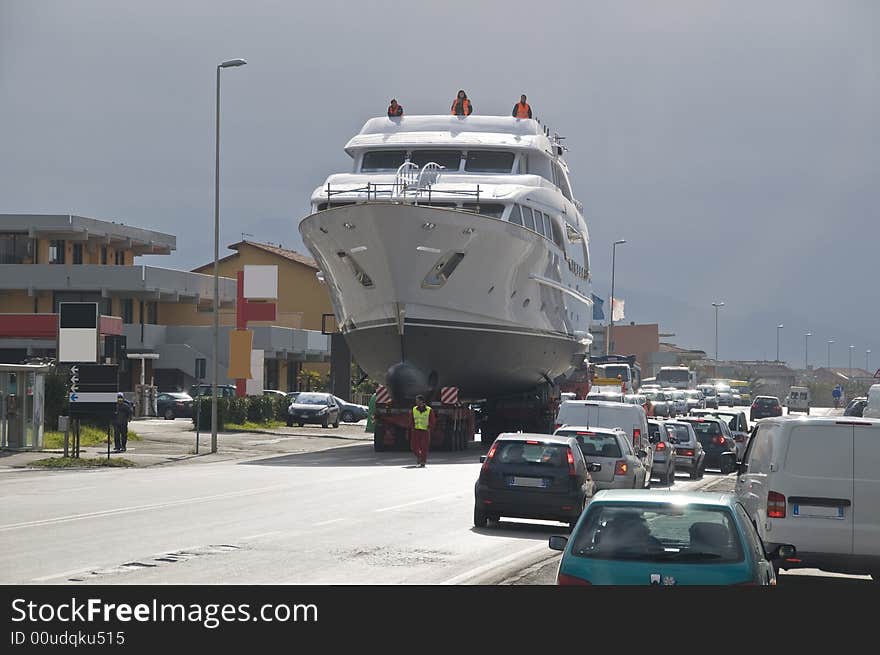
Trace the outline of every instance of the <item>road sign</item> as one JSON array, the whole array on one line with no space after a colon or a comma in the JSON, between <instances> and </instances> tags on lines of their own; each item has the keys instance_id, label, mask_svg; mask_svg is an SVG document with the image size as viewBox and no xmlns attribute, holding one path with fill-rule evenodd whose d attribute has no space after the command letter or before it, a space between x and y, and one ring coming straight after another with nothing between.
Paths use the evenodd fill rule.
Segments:
<instances>
[{"instance_id":1,"label":"road sign","mask_svg":"<svg viewBox=\"0 0 880 655\"><path fill-rule=\"evenodd\" d=\"M59 307L59 323L57 349L57 362L97 362L99 355L99 316L97 303L67 302L60 302Z\"/></svg>"},{"instance_id":2,"label":"road sign","mask_svg":"<svg viewBox=\"0 0 880 655\"><path fill-rule=\"evenodd\" d=\"M71 367L71 379L69 399L71 416L96 416L108 418L115 412L115 406L118 390L118 365L79 364Z\"/></svg>"}]
</instances>

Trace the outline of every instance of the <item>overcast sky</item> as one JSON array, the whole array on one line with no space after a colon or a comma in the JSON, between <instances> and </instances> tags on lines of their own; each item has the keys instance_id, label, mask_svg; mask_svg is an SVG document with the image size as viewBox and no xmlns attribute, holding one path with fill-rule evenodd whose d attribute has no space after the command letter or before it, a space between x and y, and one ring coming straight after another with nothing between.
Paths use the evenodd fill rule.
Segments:
<instances>
[{"instance_id":1,"label":"overcast sky","mask_svg":"<svg viewBox=\"0 0 880 655\"><path fill-rule=\"evenodd\" d=\"M832 364L848 367L849 345L854 345L853 366L865 366L865 349L873 348L872 369L880 365L880 295L877 284L880 235L880 4L871 0L729 0L521 2L515 0L419 2L104 0L0 0L0 212L69 213L122 222L177 235L179 248L173 256L141 258L144 264L190 269L213 258L214 66L226 58L244 57L249 65L223 72L221 247L247 237L303 250L296 223L307 211L309 194L330 174L350 167L342 148L368 117L383 114L389 97L397 97L408 113L446 113L456 90L465 88L479 114L507 114L521 93L527 93L535 114L567 138L575 194L583 201L591 233L594 293L609 296L612 240L628 239L617 251L616 288L626 304L626 321L659 322L673 343L714 353L714 301L721 301L719 357L775 359L777 323L783 323L781 357L802 367L807 330L811 364L826 365L827 340L833 338Z\"/></svg>"}]
</instances>

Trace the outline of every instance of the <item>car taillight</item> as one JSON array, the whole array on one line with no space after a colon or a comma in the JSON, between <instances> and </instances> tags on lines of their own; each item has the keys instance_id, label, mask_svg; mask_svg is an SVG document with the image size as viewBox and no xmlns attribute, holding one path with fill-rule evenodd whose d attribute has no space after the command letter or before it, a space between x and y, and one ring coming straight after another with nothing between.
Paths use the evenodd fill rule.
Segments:
<instances>
[{"instance_id":1,"label":"car taillight","mask_svg":"<svg viewBox=\"0 0 880 655\"><path fill-rule=\"evenodd\" d=\"M638 428L634 428L633 431L633 445L638 447L638 443L640 439L641 433L640 429Z\"/></svg>"},{"instance_id":2,"label":"car taillight","mask_svg":"<svg viewBox=\"0 0 880 655\"><path fill-rule=\"evenodd\" d=\"M482 471L486 471L490 463L494 457L495 453L497 449L497 442L493 443L488 452L485 460L482 466Z\"/></svg>"},{"instance_id":3,"label":"car taillight","mask_svg":"<svg viewBox=\"0 0 880 655\"><path fill-rule=\"evenodd\" d=\"M557 578L557 585L568 586L591 586L590 582L582 578L560 573Z\"/></svg>"},{"instance_id":4,"label":"car taillight","mask_svg":"<svg viewBox=\"0 0 880 655\"><path fill-rule=\"evenodd\" d=\"M576 475L575 463L573 453L570 447L567 451L567 459L569 470L569 477L575 477Z\"/></svg>"},{"instance_id":5,"label":"car taillight","mask_svg":"<svg viewBox=\"0 0 880 655\"><path fill-rule=\"evenodd\" d=\"M725 443L725 438L722 436L717 436L713 438L713 443L717 444L718 445L724 445Z\"/></svg>"},{"instance_id":6,"label":"car taillight","mask_svg":"<svg viewBox=\"0 0 880 655\"><path fill-rule=\"evenodd\" d=\"M628 465L625 460L617 460L615 466L615 475L625 475L628 471Z\"/></svg>"},{"instance_id":7,"label":"car taillight","mask_svg":"<svg viewBox=\"0 0 880 655\"><path fill-rule=\"evenodd\" d=\"M767 509L767 514L769 518L785 518L786 514L786 507L785 496L782 494L771 490L768 492Z\"/></svg>"},{"instance_id":8,"label":"car taillight","mask_svg":"<svg viewBox=\"0 0 880 655\"><path fill-rule=\"evenodd\" d=\"M661 451L666 449L666 445L665 442L661 441L657 443L655 447L655 451Z\"/></svg>"}]
</instances>

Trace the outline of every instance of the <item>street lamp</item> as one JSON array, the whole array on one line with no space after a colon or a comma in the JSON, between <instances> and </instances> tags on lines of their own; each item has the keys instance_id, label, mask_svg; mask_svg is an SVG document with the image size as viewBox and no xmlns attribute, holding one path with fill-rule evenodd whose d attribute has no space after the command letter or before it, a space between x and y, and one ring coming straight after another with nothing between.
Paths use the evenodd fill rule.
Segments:
<instances>
[{"instance_id":1,"label":"street lamp","mask_svg":"<svg viewBox=\"0 0 880 655\"><path fill-rule=\"evenodd\" d=\"M779 324L775 327L777 327L777 335L776 360L774 361L779 362L780 360L780 356L779 352L780 348L780 331L784 326L783 324Z\"/></svg>"},{"instance_id":2,"label":"street lamp","mask_svg":"<svg viewBox=\"0 0 880 655\"><path fill-rule=\"evenodd\" d=\"M220 69L245 65L246 61L242 59L231 59L218 64L216 71L215 159L215 195L214 218L214 250L213 273L214 277L213 298L213 335L212 354L213 360L212 379L211 438L211 453L217 453L218 395L217 391L218 373L219 339L219 225L220 135Z\"/></svg>"},{"instance_id":3,"label":"street lamp","mask_svg":"<svg viewBox=\"0 0 880 655\"><path fill-rule=\"evenodd\" d=\"M713 302L712 305L715 309L715 355L716 367L718 360L718 309L726 304L723 302Z\"/></svg>"},{"instance_id":4,"label":"street lamp","mask_svg":"<svg viewBox=\"0 0 880 655\"><path fill-rule=\"evenodd\" d=\"M612 250L612 272L611 295L610 320L609 325L608 337L606 341L606 355L610 354L611 343L613 336L614 312L614 296L615 276L616 254L616 247L626 243L626 240L618 240L613 243Z\"/></svg>"},{"instance_id":5,"label":"street lamp","mask_svg":"<svg viewBox=\"0 0 880 655\"><path fill-rule=\"evenodd\" d=\"M849 377L851 380L852 376L852 354L855 347L854 345L850 345L849 348Z\"/></svg>"},{"instance_id":6,"label":"street lamp","mask_svg":"<svg viewBox=\"0 0 880 655\"><path fill-rule=\"evenodd\" d=\"M835 343L836 342L832 339L831 339L827 341L828 347L827 368L830 369L831 367L830 356L831 358L831 344Z\"/></svg>"},{"instance_id":7,"label":"street lamp","mask_svg":"<svg viewBox=\"0 0 880 655\"><path fill-rule=\"evenodd\" d=\"M869 372L870 372L869 365L869 356L872 352L870 348L865 351L866 358L865 362L866 362L865 366L865 370Z\"/></svg>"},{"instance_id":8,"label":"street lamp","mask_svg":"<svg viewBox=\"0 0 880 655\"><path fill-rule=\"evenodd\" d=\"M809 366L808 361L808 338L813 335L812 334L811 332L807 332L804 336L805 336L805 370L808 370Z\"/></svg>"}]
</instances>

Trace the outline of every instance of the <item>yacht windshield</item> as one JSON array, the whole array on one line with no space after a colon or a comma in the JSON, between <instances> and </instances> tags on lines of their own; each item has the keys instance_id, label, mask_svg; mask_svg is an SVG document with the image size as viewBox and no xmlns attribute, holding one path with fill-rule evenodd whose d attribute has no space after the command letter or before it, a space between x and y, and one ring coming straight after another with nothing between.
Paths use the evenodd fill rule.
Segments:
<instances>
[{"instance_id":1,"label":"yacht windshield","mask_svg":"<svg viewBox=\"0 0 880 655\"><path fill-rule=\"evenodd\" d=\"M461 158L461 152L452 150L417 150L412 152L410 160L420 168L426 164L432 162L436 163L450 171L458 171Z\"/></svg>"},{"instance_id":2,"label":"yacht windshield","mask_svg":"<svg viewBox=\"0 0 880 655\"><path fill-rule=\"evenodd\" d=\"M468 151L465 167L466 172L493 173L510 173L514 162L514 153L509 152L489 151Z\"/></svg>"},{"instance_id":3,"label":"yacht windshield","mask_svg":"<svg viewBox=\"0 0 880 655\"><path fill-rule=\"evenodd\" d=\"M365 172L387 170L396 170L406 160L406 151L402 150L377 150L364 153L361 171Z\"/></svg>"}]
</instances>

